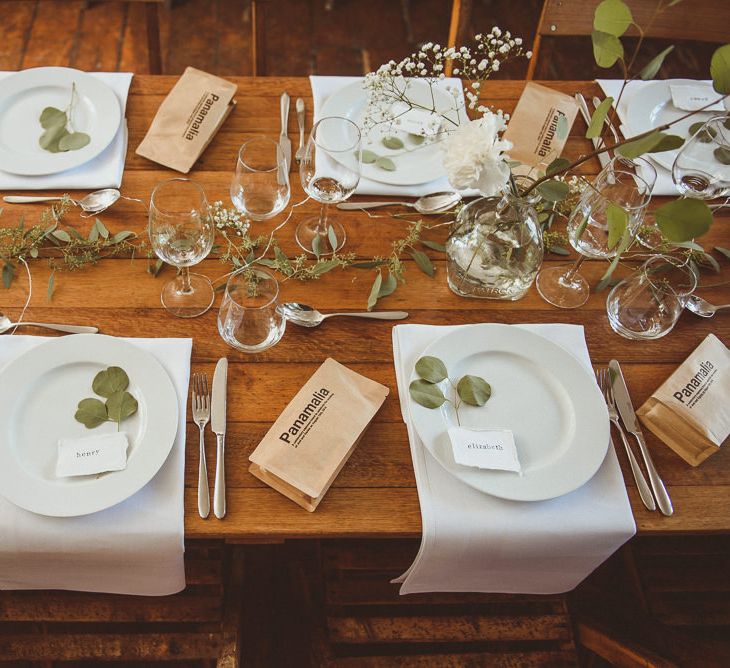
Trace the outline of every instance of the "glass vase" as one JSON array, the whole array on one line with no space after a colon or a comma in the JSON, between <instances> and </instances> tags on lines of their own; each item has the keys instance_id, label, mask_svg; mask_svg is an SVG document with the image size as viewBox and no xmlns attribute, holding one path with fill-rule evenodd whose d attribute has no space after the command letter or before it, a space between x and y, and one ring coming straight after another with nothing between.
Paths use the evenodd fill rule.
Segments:
<instances>
[{"instance_id":1,"label":"glass vase","mask_svg":"<svg viewBox=\"0 0 730 668\"><path fill-rule=\"evenodd\" d=\"M529 200L510 193L503 196L480 198L464 206L458 214L454 228L447 241L446 248L448 259L448 284L452 291L461 296L487 299L516 300L523 297L532 284L543 260L543 243L541 227L536 212Z\"/></svg>"}]
</instances>

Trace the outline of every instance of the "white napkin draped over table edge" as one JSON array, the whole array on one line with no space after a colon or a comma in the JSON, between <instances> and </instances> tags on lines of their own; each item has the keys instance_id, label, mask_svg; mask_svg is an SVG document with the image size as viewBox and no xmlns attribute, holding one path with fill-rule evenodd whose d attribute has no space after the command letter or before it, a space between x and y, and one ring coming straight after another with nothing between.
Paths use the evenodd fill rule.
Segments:
<instances>
[{"instance_id":1,"label":"white napkin draped over table edge","mask_svg":"<svg viewBox=\"0 0 730 668\"><path fill-rule=\"evenodd\" d=\"M417 197L441 191L448 191L455 190L445 176L436 180L421 184L407 185L391 185L361 177L354 194L369 195L386 195L408 197ZM315 124L320 118L320 112L327 98L336 91L352 83L365 81L363 77L343 76L309 76L313 99L313 118ZM444 78L435 85L457 86L459 93L459 103L464 105L464 99L461 78ZM475 190L462 191L462 196L470 196L478 194Z\"/></svg>"},{"instance_id":2,"label":"white napkin draped over table edge","mask_svg":"<svg viewBox=\"0 0 730 668\"><path fill-rule=\"evenodd\" d=\"M126 157L128 140L128 132L125 114L129 89L133 74L127 73L87 72L91 76L96 78L111 88L119 100L121 111L121 123L116 135L109 145L96 157L80 166L54 174L31 176L26 176L0 171L0 191L45 190L63 189L68 190L77 190L81 189L94 190L109 187L117 188L121 186ZM16 72L0 72L0 79L10 75ZM39 137L42 130L39 124Z\"/></svg>"},{"instance_id":3,"label":"white napkin draped over table edge","mask_svg":"<svg viewBox=\"0 0 730 668\"><path fill-rule=\"evenodd\" d=\"M649 81L632 81L628 82L616 111L621 122L620 130L626 139L639 133L636 130L627 125L627 114L628 106L634 97L641 94L642 89L654 84L656 80ZM658 196L671 196L680 194L673 181L671 172L651 158L651 154L646 154L642 157L649 159L657 171L657 179L651 195ZM617 100L624 80L597 79L596 83L600 86L606 96L610 96ZM710 80L703 80L697 82L712 84ZM641 168L638 173L641 175Z\"/></svg>"},{"instance_id":4,"label":"white napkin draped over table edge","mask_svg":"<svg viewBox=\"0 0 730 668\"><path fill-rule=\"evenodd\" d=\"M398 325L393 328L394 359L402 414L407 427L422 517L422 542L414 562L406 572L393 582L402 582L401 594L433 592L464 592L554 594L570 591L636 533L636 528L623 477L614 449L609 447L605 460L593 478L580 488L559 498L538 502L520 502L504 500L473 489L449 474L425 448L412 426L408 385L413 367L428 345L453 330L454 326ZM543 324L539 325L517 325L544 337L575 355L592 375L592 371L582 325Z\"/></svg>"},{"instance_id":5,"label":"white napkin draped over table edge","mask_svg":"<svg viewBox=\"0 0 730 668\"><path fill-rule=\"evenodd\" d=\"M80 517L45 517L18 507L0 495L0 589L57 589L156 596L173 594L185 588L184 553L184 490L186 411L192 339L153 339L129 338L124 340L152 354L163 366L173 382L179 402L178 430L170 454L153 479L134 495L108 509ZM0 338L0 368L16 356L50 339L46 337L12 335Z\"/></svg>"}]
</instances>

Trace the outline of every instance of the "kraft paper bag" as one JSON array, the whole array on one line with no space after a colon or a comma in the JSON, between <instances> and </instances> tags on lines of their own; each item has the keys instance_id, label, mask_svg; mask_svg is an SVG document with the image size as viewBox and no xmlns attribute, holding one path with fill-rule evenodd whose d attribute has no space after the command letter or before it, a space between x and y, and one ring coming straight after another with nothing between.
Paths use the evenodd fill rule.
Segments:
<instances>
[{"instance_id":1,"label":"kraft paper bag","mask_svg":"<svg viewBox=\"0 0 730 668\"><path fill-rule=\"evenodd\" d=\"M515 174L530 174L536 170L543 172L552 161L559 157L567 141L569 133L578 112L577 104L571 96L532 82L528 82L511 117L503 138L512 142L514 147L509 151L509 159L522 163L513 170Z\"/></svg>"},{"instance_id":2,"label":"kraft paper bag","mask_svg":"<svg viewBox=\"0 0 730 668\"><path fill-rule=\"evenodd\" d=\"M636 412L644 425L691 465L696 466L717 451L730 434L730 350L713 334L709 334L687 359L656 391Z\"/></svg>"},{"instance_id":3,"label":"kraft paper bag","mask_svg":"<svg viewBox=\"0 0 730 668\"><path fill-rule=\"evenodd\" d=\"M249 472L310 512L314 511L353 451L371 421L389 394L388 388L355 372L329 357L310 378L287 406L250 456Z\"/></svg>"},{"instance_id":4,"label":"kraft paper bag","mask_svg":"<svg viewBox=\"0 0 730 668\"><path fill-rule=\"evenodd\" d=\"M189 66L162 103L145 137L136 150L136 154L186 174L206 148L237 103L232 99L238 88L235 84Z\"/></svg>"}]
</instances>

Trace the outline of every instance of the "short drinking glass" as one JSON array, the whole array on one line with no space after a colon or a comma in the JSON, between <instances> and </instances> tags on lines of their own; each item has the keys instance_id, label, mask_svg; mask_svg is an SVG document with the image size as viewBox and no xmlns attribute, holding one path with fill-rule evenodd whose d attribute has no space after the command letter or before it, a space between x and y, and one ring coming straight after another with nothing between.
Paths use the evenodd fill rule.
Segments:
<instances>
[{"instance_id":1,"label":"short drinking glass","mask_svg":"<svg viewBox=\"0 0 730 668\"><path fill-rule=\"evenodd\" d=\"M607 296L607 310L609 322L612 329L626 338L638 340L657 339L669 333L676 324L688 298L696 288L697 277L693 269L686 263L674 257L660 254L652 256L639 270L615 286Z\"/></svg>"},{"instance_id":2,"label":"short drinking glass","mask_svg":"<svg viewBox=\"0 0 730 668\"><path fill-rule=\"evenodd\" d=\"M278 309L278 284L273 275L262 269L253 269L245 267L232 274L228 280L218 316L218 326L219 332L224 341L233 347L244 352L254 353L263 351L276 344L284 334L286 321Z\"/></svg>"},{"instance_id":3,"label":"short drinking glass","mask_svg":"<svg viewBox=\"0 0 730 668\"><path fill-rule=\"evenodd\" d=\"M258 136L247 141L240 147L235 171L230 188L231 199L237 210L253 220L259 221L271 218L283 210L290 200L290 184L286 160L279 144L270 138Z\"/></svg>"},{"instance_id":4,"label":"short drinking glass","mask_svg":"<svg viewBox=\"0 0 730 668\"><path fill-rule=\"evenodd\" d=\"M213 303L214 293L211 282L206 276L189 273L189 267L198 263L208 255L213 245L215 229L203 188L198 183L186 178L174 178L158 184L151 196L149 211L149 236L152 247L159 258L179 269L178 276L163 286L161 297L162 305L171 313L179 317L196 317L206 312Z\"/></svg>"}]
</instances>

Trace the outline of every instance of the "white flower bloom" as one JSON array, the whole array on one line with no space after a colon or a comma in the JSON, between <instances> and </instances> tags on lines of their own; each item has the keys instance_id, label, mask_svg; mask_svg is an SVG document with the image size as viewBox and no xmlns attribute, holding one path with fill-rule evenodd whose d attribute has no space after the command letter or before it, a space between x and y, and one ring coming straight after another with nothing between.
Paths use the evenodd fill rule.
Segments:
<instances>
[{"instance_id":1,"label":"white flower bloom","mask_svg":"<svg viewBox=\"0 0 730 668\"><path fill-rule=\"evenodd\" d=\"M522 38L518 37L517 36L514 40L514 43L519 46L520 45L521 45L523 41Z\"/></svg>"},{"instance_id":2,"label":"white flower bloom","mask_svg":"<svg viewBox=\"0 0 730 668\"><path fill-rule=\"evenodd\" d=\"M457 189L476 188L485 196L493 196L502 191L509 178L510 169L504 160L507 156L503 153L512 147L512 143L500 138L500 134L506 127L503 117L488 110L482 118L464 123L443 142L443 163L451 185Z\"/></svg>"},{"instance_id":3,"label":"white flower bloom","mask_svg":"<svg viewBox=\"0 0 730 668\"><path fill-rule=\"evenodd\" d=\"M478 65L478 70L483 71L486 69L488 63L486 59L484 59L480 61Z\"/></svg>"},{"instance_id":4,"label":"white flower bloom","mask_svg":"<svg viewBox=\"0 0 730 668\"><path fill-rule=\"evenodd\" d=\"M492 70L494 71L498 71L500 66L500 64L498 60L495 60L492 65Z\"/></svg>"},{"instance_id":5,"label":"white flower bloom","mask_svg":"<svg viewBox=\"0 0 730 668\"><path fill-rule=\"evenodd\" d=\"M525 53L525 57L529 59L533 56L532 51L528 51Z\"/></svg>"}]
</instances>

